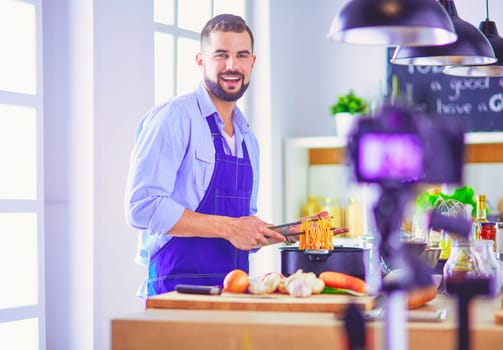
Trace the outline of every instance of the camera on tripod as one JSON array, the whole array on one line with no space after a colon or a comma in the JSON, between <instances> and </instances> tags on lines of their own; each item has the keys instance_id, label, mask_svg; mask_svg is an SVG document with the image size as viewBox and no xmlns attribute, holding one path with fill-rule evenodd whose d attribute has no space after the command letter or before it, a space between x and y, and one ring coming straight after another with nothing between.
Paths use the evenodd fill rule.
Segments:
<instances>
[{"instance_id":1,"label":"camera on tripod","mask_svg":"<svg viewBox=\"0 0 503 350\"><path fill-rule=\"evenodd\" d=\"M349 157L352 163L356 181L364 183L375 183L388 187L396 187L411 183L462 183L463 179L464 145L464 126L459 120L453 117L436 117L414 112L404 107L393 105L386 105L373 117L365 117L360 119L348 143Z\"/></svg>"}]
</instances>

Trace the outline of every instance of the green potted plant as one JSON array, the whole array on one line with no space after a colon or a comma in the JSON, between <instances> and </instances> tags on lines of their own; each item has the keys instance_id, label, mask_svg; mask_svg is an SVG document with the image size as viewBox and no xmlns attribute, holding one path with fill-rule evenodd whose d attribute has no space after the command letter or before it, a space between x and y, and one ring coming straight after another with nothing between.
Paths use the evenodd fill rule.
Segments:
<instances>
[{"instance_id":1,"label":"green potted plant","mask_svg":"<svg viewBox=\"0 0 503 350\"><path fill-rule=\"evenodd\" d=\"M331 105L331 114L335 116L340 113L349 113L354 115L356 114L358 115L363 114L367 111L368 104L365 99L356 95L353 90L350 90L348 94L338 96L337 102Z\"/></svg>"},{"instance_id":2,"label":"green potted plant","mask_svg":"<svg viewBox=\"0 0 503 350\"><path fill-rule=\"evenodd\" d=\"M330 106L331 115L333 115L336 123L337 135L345 137L351 129L359 116L366 113L368 108L368 102L363 98L356 95L352 89L347 94L338 96L336 102Z\"/></svg>"}]
</instances>

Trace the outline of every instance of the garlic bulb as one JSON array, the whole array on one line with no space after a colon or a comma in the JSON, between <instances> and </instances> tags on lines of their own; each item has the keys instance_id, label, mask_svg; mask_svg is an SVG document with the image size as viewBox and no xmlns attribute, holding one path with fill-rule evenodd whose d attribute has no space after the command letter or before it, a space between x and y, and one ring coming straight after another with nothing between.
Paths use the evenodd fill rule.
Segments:
<instances>
[{"instance_id":1,"label":"garlic bulb","mask_svg":"<svg viewBox=\"0 0 503 350\"><path fill-rule=\"evenodd\" d=\"M248 291L253 294L267 294L268 288L262 281L263 280L259 277L254 277L256 278L250 278L249 283Z\"/></svg>"},{"instance_id":2,"label":"garlic bulb","mask_svg":"<svg viewBox=\"0 0 503 350\"><path fill-rule=\"evenodd\" d=\"M326 284L312 272L304 273L301 268L287 278L284 278L281 274L274 272L268 273L260 277L250 278L249 283L248 291L253 294L266 294L273 293L277 291L297 297L306 297L312 294L320 294Z\"/></svg>"},{"instance_id":3,"label":"garlic bulb","mask_svg":"<svg viewBox=\"0 0 503 350\"><path fill-rule=\"evenodd\" d=\"M276 291L277 290L281 280L281 276L280 274L275 272L265 274L262 278L262 282L266 285L267 289L267 293L272 293Z\"/></svg>"},{"instance_id":4,"label":"garlic bulb","mask_svg":"<svg viewBox=\"0 0 503 350\"><path fill-rule=\"evenodd\" d=\"M311 295L312 294L312 290L311 285L308 281L300 279L296 279L289 282L287 287L288 289L289 294L295 297L307 297Z\"/></svg>"},{"instance_id":5,"label":"garlic bulb","mask_svg":"<svg viewBox=\"0 0 503 350\"><path fill-rule=\"evenodd\" d=\"M305 273L300 276L303 279L309 282L311 286L313 295L314 294L319 294L324 289L325 285L324 281L318 278L317 277L314 273L310 272L311 273Z\"/></svg>"}]
</instances>

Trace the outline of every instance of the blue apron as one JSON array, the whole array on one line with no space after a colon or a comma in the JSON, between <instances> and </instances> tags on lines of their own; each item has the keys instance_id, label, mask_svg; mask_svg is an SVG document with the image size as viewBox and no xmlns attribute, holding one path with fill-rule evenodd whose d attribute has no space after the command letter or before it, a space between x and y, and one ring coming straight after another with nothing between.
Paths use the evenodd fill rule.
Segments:
<instances>
[{"instance_id":1,"label":"blue apron","mask_svg":"<svg viewBox=\"0 0 503 350\"><path fill-rule=\"evenodd\" d=\"M249 271L248 252L236 248L228 240L219 238L189 237L172 237L151 259L149 265L148 296L164 293L174 290L177 284L208 285L222 285L225 274L234 269ZM244 141L242 142L243 158L225 154L224 149L224 139L217 126L213 115L206 118L210 128L216 153L214 171L207 190L196 211L198 213L236 217L248 216L253 183L253 173L247 149Z\"/></svg>"}]
</instances>

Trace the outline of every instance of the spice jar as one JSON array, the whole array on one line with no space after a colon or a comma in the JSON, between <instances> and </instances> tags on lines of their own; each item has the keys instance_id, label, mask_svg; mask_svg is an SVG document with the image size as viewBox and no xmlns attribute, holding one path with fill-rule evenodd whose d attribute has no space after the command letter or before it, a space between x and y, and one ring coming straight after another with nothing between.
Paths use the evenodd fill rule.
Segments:
<instances>
[{"instance_id":1,"label":"spice jar","mask_svg":"<svg viewBox=\"0 0 503 350\"><path fill-rule=\"evenodd\" d=\"M489 240L493 242L493 251L496 251L496 223L494 222L481 222L480 225L480 239L483 240Z\"/></svg>"}]
</instances>

